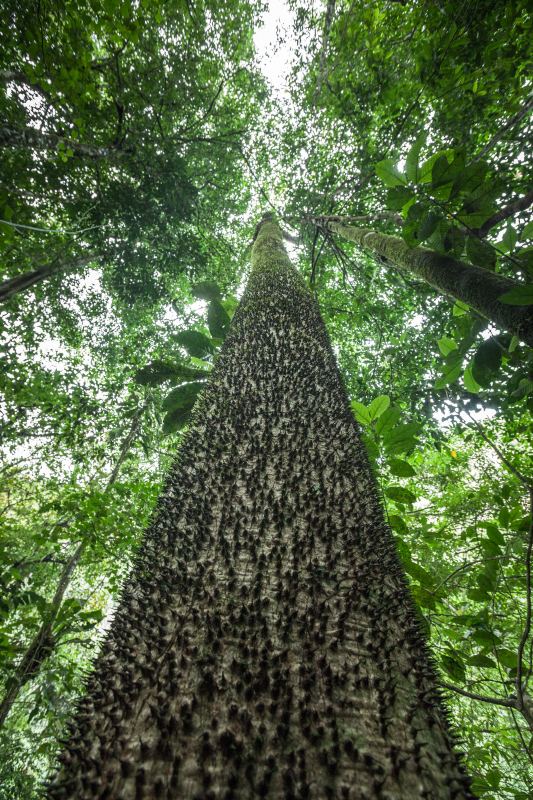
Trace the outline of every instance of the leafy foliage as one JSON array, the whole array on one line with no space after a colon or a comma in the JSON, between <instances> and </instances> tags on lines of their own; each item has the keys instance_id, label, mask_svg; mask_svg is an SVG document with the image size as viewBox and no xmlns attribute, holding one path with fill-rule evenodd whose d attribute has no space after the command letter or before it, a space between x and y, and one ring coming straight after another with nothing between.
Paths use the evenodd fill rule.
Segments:
<instances>
[{"instance_id":1,"label":"leafy foliage","mask_svg":"<svg viewBox=\"0 0 533 800\"><path fill-rule=\"evenodd\" d=\"M499 298L505 304L530 307L533 261L531 205L520 204L532 190L530 70L532 57L531 8L525 0L508 3L339 3L331 22L323 78L318 88L325 8L294 0L293 72L284 97L271 92L253 60L252 32L261 10L258 3L223 3L60 4L8 2L0 25L1 126L17 132L33 129L53 138L53 147L1 147L0 248L5 280L51 264L49 276L7 301L0 322L2 417L2 519L0 663L5 690L50 609L61 571L81 541L87 546L58 611L47 656L19 692L0 741L2 797L33 798L94 652L173 453L226 336L247 268L246 259L259 201L267 196L301 240L292 257L316 291L369 457L377 476L404 569L439 666L454 721L460 731L476 793L490 800L526 799L531 793L531 728L522 713L472 696L496 700L516 696L520 646L526 628L531 532L527 483L532 481L532 350L509 333L368 253L326 235L311 220L322 214L365 218L356 224L398 235L411 247L420 245L521 282L520 288ZM147 405L113 486L106 489L135 416ZM522 649L520 670L530 678L531 636Z\"/></svg>"}]
</instances>

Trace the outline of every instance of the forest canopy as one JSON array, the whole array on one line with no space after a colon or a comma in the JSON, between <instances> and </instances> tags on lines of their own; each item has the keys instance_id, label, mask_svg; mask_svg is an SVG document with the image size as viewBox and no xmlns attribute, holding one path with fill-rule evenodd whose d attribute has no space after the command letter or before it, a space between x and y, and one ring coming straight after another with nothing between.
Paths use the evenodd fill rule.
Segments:
<instances>
[{"instance_id":1,"label":"forest canopy","mask_svg":"<svg viewBox=\"0 0 533 800\"><path fill-rule=\"evenodd\" d=\"M256 0L80 0L6 0L0 26L0 332L1 384L0 551L0 800L37 797L97 649L199 395L206 387L248 278L254 229L264 211L276 212L292 261L318 301L378 485L421 625L429 640L475 793L489 800L526 800L533 795L533 639L531 628L533 337L533 5L531 0L431 0L291 1L275 10ZM262 25L279 13L277 37L266 57L258 45ZM273 82L265 65L288 55L285 73Z\"/></svg>"}]
</instances>

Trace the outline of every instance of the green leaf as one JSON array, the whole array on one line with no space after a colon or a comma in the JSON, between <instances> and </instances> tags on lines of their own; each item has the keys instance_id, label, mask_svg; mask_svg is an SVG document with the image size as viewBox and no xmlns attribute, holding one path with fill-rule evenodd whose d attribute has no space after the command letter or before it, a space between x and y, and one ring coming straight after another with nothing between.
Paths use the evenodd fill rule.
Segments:
<instances>
[{"instance_id":1,"label":"green leaf","mask_svg":"<svg viewBox=\"0 0 533 800\"><path fill-rule=\"evenodd\" d=\"M493 271L496 263L496 250L487 243L476 236L468 236L466 240L466 254L471 263L477 266L485 268Z\"/></svg>"},{"instance_id":2,"label":"green leaf","mask_svg":"<svg viewBox=\"0 0 533 800\"><path fill-rule=\"evenodd\" d=\"M378 176L385 184L388 187L393 187L407 184L407 179L405 175L399 172L393 159L386 159L379 162L375 165L375 169Z\"/></svg>"},{"instance_id":3,"label":"green leaf","mask_svg":"<svg viewBox=\"0 0 533 800\"><path fill-rule=\"evenodd\" d=\"M413 504L416 500L416 496L407 488L393 485L386 488L385 491L386 496L393 500L394 502L404 504Z\"/></svg>"},{"instance_id":4,"label":"green leaf","mask_svg":"<svg viewBox=\"0 0 533 800\"><path fill-rule=\"evenodd\" d=\"M521 379L519 385L518 389L512 392L512 396L522 397L527 395L533 391L533 381L526 379Z\"/></svg>"},{"instance_id":5,"label":"green leaf","mask_svg":"<svg viewBox=\"0 0 533 800\"><path fill-rule=\"evenodd\" d=\"M387 207L394 211L401 211L407 202L412 199L414 200L415 196L412 189L407 186L402 185L389 188L387 192L387 196L386 203Z\"/></svg>"},{"instance_id":6,"label":"green leaf","mask_svg":"<svg viewBox=\"0 0 533 800\"><path fill-rule=\"evenodd\" d=\"M197 298L209 301L222 299L222 294L217 284L213 281L204 281L196 284L192 287L191 292L192 295Z\"/></svg>"},{"instance_id":7,"label":"green leaf","mask_svg":"<svg viewBox=\"0 0 533 800\"><path fill-rule=\"evenodd\" d=\"M477 349L473 359L472 368L472 375L475 381L482 387L487 388L493 380L501 365L502 354L503 352L498 344L497 337L491 337L480 344Z\"/></svg>"},{"instance_id":8,"label":"green leaf","mask_svg":"<svg viewBox=\"0 0 533 800\"><path fill-rule=\"evenodd\" d=\"M422 585L431 589L434 587L434 582L431 574L420 565L412 561L403 564L406 571L412 578L419 581Z\"/></svg>"},{"instance_id":9,"label":"green leaf","mask_svg":"<svg viewBox=\"0 0 533 800\"><path fill-rule=\"evenodd\" d=\"M392 474L393 475L399 477L410 477L415 475L416 473L412 466L404 460L400 459L392 459L388 462L388 466Z\"/></svg>"},{"instance_id":10,"label":"green leaf","mask_svg":"<svg viewBox=\"0 0 533 800\"><path fill-rule=\"evenodd\" d=\"M412 204L408 210L406 221L401 230L401 236L408 246L413 247L420 243L418 232L423 220L427 216L428 210L428 202L416 202Z\"/></svg>"},{"instance_id":11,"label":"green leaf","mask_svg":"<svg viewBox=\"0 0 533 800\"><path fill-rule=\"evenodd\" d=\"M375 430L377 435L384 435L394 427L400 418L401 412L398 407L388 407L377 420Z\"/></svg>"},{"instance_id":12,"label":"green leaf","mask_svg":"<svg viewBox=\"0 0 533 800\"><path fill-rule=\"evenodd\" d=\"M470 310L469 306L457 300L454 306L453 305L453 309L452 316L462 316Z\"/></svg>"},{"instance_id":13,"label":"green leaf","mask_svg":"<svg viewBox=\"0 0 533 800\"><path fill-rule=\"evenodd\" d=\"M355 417L358 422L366 425L370 425L372 421L369 410L365 405L357 401L352 401L350 405L354 412Z\"/></svg>"},{"instance_id":14,"label":"green leaf","mask_svg":"<svg viewBox=\"0 0 533 800\"><path fill-rule=\"evenodd\" d=\"M505 528L507 528L509 524L509 509L504 505L500 510L498 516L498 520L501 525Z\"/></svg>"},{"instance_id":15,"label":"green leaf","mask_svg":"<svg viewBox=\"0 0 533 800\"><path fill-rule=\"evenodd\" d=\"M498 297L499 302L511 305L515 305L524 306L533 304L533 284L523 284L515 287L508 292Z\"/></svg>"},{"instance_id":16,"label":"green leaf","mask_svg":"<svg viewBox=\"0 0 533 800\"><path fill-rule=\"evenodd\" d=\"M198 394L206 385L206 381L195 381L177 387L170 392L163 400L162 407L162 411L169 411L187 406L194 403Z\"/></svg>"},{"instance_id":17,"label":"green leaf","mask_svg":"<svg viewBox=\"0 0 533 800\"><path fill-rule=\"evenodd\" d=\"M383 437L383 445L388 455L399 455L407 452L413 448L419 441L413 436L418 431L420 427L418 423L408 423L399 426L387 432Z\"/></svg>"},{"instance_id":18,"label":"green leaf","mask_svg":"<svg viewBox=\"0 0 533 800\"><path fill-rule=\"evenodd\" d=\"M212 336L224 340L229 330L231 320L227 312L219 301L215 299L211 301L208 312L208 326Z\"/></svg>"},{"instance_id":19,"label":"green leaf","mask_svg":"<svg viewBox=\"0 0 533 800\"><path fill-rule=\"evenodd\" d=\"M462 171L458 173L454 180L451 196L455 196L461 192L470 192L483 183L488 171L488 162L481 160L468 164Z\"/></svg>"},{"instance_id":20,"label":"green leaf","mask_svg":"<svg viewBox=\"0 0 533 800\"><path fill-rule=\"evenodd\" d=\"M458 379L461 374L462 370L462 364L463 363L459 362L446 374L442 376L436 380L434 386L435 390L439 390L445 387L445 386L454 382Z\"/></svg>"},{"instance_id":21,"label":"green leaf","mask_svg":"<svg viewBox=\"0 0 533 800\"><path fill-rule=\"evenodd\" d=\"M447 356L451 352L457 349L457 343L451 339L446 337L444 337L437 341L438 346L443 356Z\"/></svg>"},{"instance_id":22,"label":"green leaf","mask_svg":"<svg viewBox=\"0 0 533 800\"><path fill-rule=\"evenodd\" d=\"M405 171L407 178L414 183L418 183L421 175L421 171L418 165L419 163L419 157L420 151L424 144L427 138L427 131L424 131L416 140L412 146L406 158Z\"/></svg>"},{"instance_id":23,"label":"green leaf","mask_svg":"<svg viewBox=\"0 0 533 800\"><path fill-rule=\"evenodd\" d=\"M422 184L431 182L433 167L437 160L442 157L452 153L453 151L449 150L447 151L441 151L434 154L423 163L419 171L418 182Z\"/></svg>"},{"instance_id":24,"label":"green leaf","mask_svg":"<svg viewBox=\"0 0 533 800\"><path fill-rule=\"evenodd\" d=\"M506 230L503 236L502 241L503 247L501 248L505 253L513 251L516 245L518 238L518 234L512 224L508 223Z\"/></svg>"},{"instance_id":25,"label":"green leaf","mask_svg":"<svg viewBox=\"0 0 533 800\"><path fill-rule=\"evenodd\" d=\"M492 788L490 784L484 778L480 776L476 776L473 780L471 787L473 793L478 796L482 796L484 794Z\"/></svg>"},{"instance_id":26,"label":"green leaf","mask_svg":"<svg viewBox=\"0 0 533 800\"><path fill-rule=\"evenodd\" d=\"M517 669L518 656L517 652L514 652L506 648L497 648L496 650L497 658L501 664L509 669Z\"/></svg>"},{"instance_id":27,"label":"green leaf","mask_svg":"<svg viewBox=\"0 0 533 800\"><path fill-rule=\"evenodd\" d=\"M456 177L465 169L466 152L464 148L455 148L450 157L444 155L439 157L433 166L432 173L432 188L433 190L439 187L455 181Z\"/></svg>"},{"instance_id":28,"label":"green leaf","mask_svg":"<svg viewBox=\"0 0 533 800\"><path fill-rule=\"evenodd\" d=\"M423 586L411 585L410 590L412 596L415 601L420 607L432 610L436 610L436 606L435 597L426 589ZM411 566L408 564L405 568L412 578L416 576L411 575Z\"/></svg>"},{"instance_id":29,"label":"green leaf","mask_svg":"<svg viewBox=\"0 0 533 800\"><path fill-rule=\"evenodd\" d=\"M473 373L473 358L469 363L464 372L463 378L464 384L468 392L478 394L481 387L474 378Z\"/></svg>"},{"instance_id":30,"label":"green leaf","mask_svg":"<svg viewBox=\"0 0 533 800\"><path fill-rule=\"evenodd\" d=\"M372 421L376 419L382 415L385 410L389 407L390 403L390 398L387 396L377 396L371 403L368 409L369 414Z\"/></svg>"},{"instance_id":31,"label":"green leaf","mask_svg":"<svg viewBox=\"0 0 533 800\"><path fill-rule=\"evenodd\" d=\"M511 342L508 348L509 352L512 353L516 348L519 345L520 341L519 337L515 335L512 336Z\"/></svg>"},{"instance_id":32,"label":"green leaf","mask_svg":"<svg viewBox=\"0 0 533 800\"><path fill-rule=\"evenodd\" d=\"M222 301L222 305L227 312L230 318L231 319L239 303L238 299L231 295L228 295L226 299Z\"/></svg>"},{"instance_id":33,"label":"green leaf","mask_svg":"<svg viewBox=\"0 0 533 800\"><path fill-rule=\"evenodd\" d=\"M368 454L370 458L376 460L379 456L379 449L375 441L367 436L361 436L361 440L364 444Z\"/></svg>"},{"instance_id":34,"label":"green leaf","mask_svg":"<svg viewBox=\"0 0 533 800\"><path fill-rule=\"evenodd\" d=\"M474 588L467 591L467 598L476 602L484 602L490 599L490 594L483 590Z\"/></svg>"},{"instance_id":35,"label":"green leaf","mask_svg":"<svg viewBox=\"0 0 533 800\"><path fill-rule=\"evenodd\" d=\"M455 225L451 224L447 232L444 242L444 248L446 253L451 253L454 258L460 258L463 252L466 238L465 236Z\"/></svg>"},{"instance_id":36,"label":"green leaf","mask_svg":"<svg viewBox=\"0 0 533 800\"><path fill-rule=\"evenodd\" d=\"M198 331L192 330L186 330L172 336L171 338L185 348L189 355L202 359L216 354L216 349L209 338L204 334Z\"/></svg>"},{"instance_id":37,"label":"green leaf","mask_svg":"<svg viewBox=\"0 0 533 800\"><path fill-rule=\"evenodd\" d=\"M195 401L191 401L189 405L174 409L168 412L163 419L163 423L162 430L164 434L170 434L182 429L187 424Z\"/></svg>"},{"instance_id":38,"label":"green leaf","mask_svg":"<svg viewBox=\"0 0 533 800\"><path fill-rule=\"evenodd\" d=\"M466 679L464 662L457 655L447 654L441 657L441 663L443 668L454 680L462 682Z\"/></svg>"},{"instance_id":39,"label":"green leaf","mask_svg":"<svg viewBox=\"0 0 533 800\"><path fill-rule=\"evenodd\" d=\"M393 514L388 517L391 528L401 535L404 535L408 533L408 527L403 518L398 515Z\"/></svg>"},{"instance_id":40,"label":"green leaf","mask_svg":"<svg viewBox=\"0 0 533 800\"><path fill-rule=\"evenodd\" d=\"M522 241L526 239L533 238L533 220L530 221L530 222L525 225L521 233L520 240Z\"/></svg>"},{"instance_id":41,"label":"green leaf","mask_svg":"<svg viewBox=\"0 0 533 800\"><path fill-rule=\"evenodd\" d=\"M445 243L448 232L450 228L450 224L446 220L440 219L434 231L431 235L428 243L430 248L440 253L445 253Z\"/></svg>"},{"instance_id":42,"label":"green leaf","mask_svg":"<svg viewBox=\"0 0 533 800\"><path fill-rule=\"evenodd\" d=\"M495 661L482 654L477 654L467 659L467 663L472 666L480 668L497 668L497 665Z\"/></svg>"},{"instance_id":43,"label":"green leaf","mask_svg":"<svg viewBox=\"0 0 533 800\"><path fill-rule=\"evenodd\" d=\"M430 210L427 215L423 218L418 231L418 241L423 242L430 238L436 230L441 220L438 214Z\"/></svg>"},{"instance_id":44,"label":"green leaf","mask_svg":"<svg viewBox=\"0 0 533 800\"><path fill-rule=\"evenodd\" d=\"M137 371L135 375L135 381L139 384L145 386L157 386L169 381L175 383L180 380L191 380L202 376L202 371L175 362L159 360L155 360Z\"/></svg>"},{"instance_id":45,"label":"green leaf","mask_svg":"<svg viewBox=\"0 0 533 800\"><path fill-rule=\"evenodd\" d=\"M191 363L203 369L201 370L197 370L195 377L200 377L206 370L209 371L213 368L213 364L198 358L192 357L190 359Z\"/></svg>"}]
</instances>

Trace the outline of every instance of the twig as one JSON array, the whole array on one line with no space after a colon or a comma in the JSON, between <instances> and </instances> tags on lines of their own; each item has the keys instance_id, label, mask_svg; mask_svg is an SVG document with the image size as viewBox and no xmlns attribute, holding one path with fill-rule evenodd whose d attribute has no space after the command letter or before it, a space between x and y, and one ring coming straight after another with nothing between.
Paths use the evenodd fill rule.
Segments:
<instances>
[{"instance_id":1,"label":"twig","mask_svg":"<svg viewBox=\"0 0 533 800\"><path fill-rule=\"evenodd\" d=\"M462 695L479 701L510 708L516 709L516 701L513 699L493 698L473 693L442 681L437 681L437 685L455 692Z\"/></svg>"}]
</instances>

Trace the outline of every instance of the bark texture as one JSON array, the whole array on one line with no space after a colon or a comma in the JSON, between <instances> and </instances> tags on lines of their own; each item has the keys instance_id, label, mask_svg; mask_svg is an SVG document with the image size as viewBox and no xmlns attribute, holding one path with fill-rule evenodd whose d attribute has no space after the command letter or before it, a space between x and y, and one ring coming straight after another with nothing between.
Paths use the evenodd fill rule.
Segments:
<instances>
[{"instance_id":1,"label":"bark texture","mask_svg":"<svg viewBox=\"0 0 533 800\"><path fill-rule=\"evenodd\" d=\"M53 134L44 133L32 128L22 128L11 126L0 126L0 146L18 149L26 149L49 150L61 152L66 155L66 150L71 150L74 157L86 157L95 159L114 160L128 153L133 152L131 148L122 149L118 147L104 147L86 144Z\"/></svg>"},{"instance_id":2,"label":"bark texture","mask_svg":"<svg viewBox=\"0 0 533 800\"><path fill-rule=\"evenodd\" d=\"M198 403L107 638L104 643L60 759L61 767L47 789L48 798L247 800L251 798L370 800L374 798L470 798L469 782L453 744L425 642L421 634L390 531L384 521L380 499L317 304L308 287L288 261L278 224L268 214L256 232L251 277L208 385Z\"/></svg>"},{"instance_id":3,"label":"bark texture","mask_svg":"<svg viewBox=\"0 0 533 800\"><path fill-rule=\"evenodd\" d=\"M70 260L59 260L42 266L35 270L30 270L6 280L0 283L0 303L6 302L14 296L28 289L55 274L66 271L71 271L84 268L86 266L99 260L100 256L91 254L74 262Z\"/></svg>"},{"instance_id":4,"label":"bark texture","mask_svg":"<svg viewBox=\"0 0 533 800\"><path fill-rule=\"evenodd\" d=\"M371 250L392 263L409 271L425 281L440 292L466 304L499 327L506 329L515 334L523 341L533 347L533 306L512 306L498 301L499 296L522 284L480 267L475 266L435 252L421 246L410 248L401 238L363 228L350 227L332 219L318 217L313 220L316 224L364 247Z\"/></svg>"}]
</instances>

